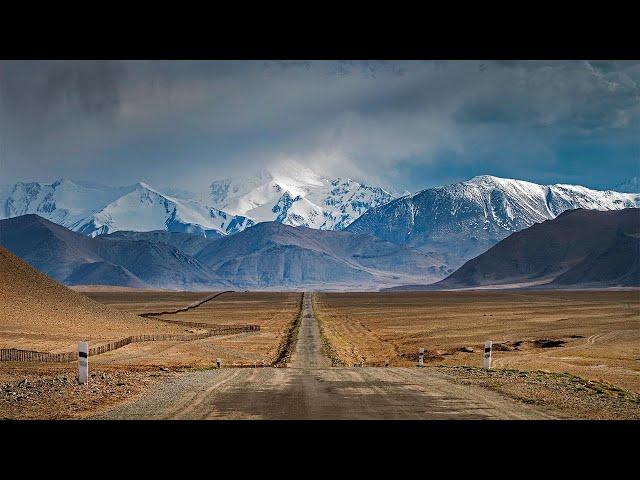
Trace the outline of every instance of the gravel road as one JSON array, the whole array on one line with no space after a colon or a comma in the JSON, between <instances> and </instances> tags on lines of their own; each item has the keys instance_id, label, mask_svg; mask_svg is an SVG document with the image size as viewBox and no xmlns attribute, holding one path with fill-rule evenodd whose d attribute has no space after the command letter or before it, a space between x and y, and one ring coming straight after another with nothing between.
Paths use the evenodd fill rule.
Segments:
<instances>
[{"instance_id":1,"label":"gravel road","mask_svg":"<svg viewBox=\"0 0 640 480\"><path fill-rule=\"evenodd\" d=\"M435 368L394 368L386 367L342 368L332 367L329 359L322 354L322 344L320 332L312 311L311 294L305 294L302 316L296 347L287 368L225 368L184 373L167 381L133 403L116 408L100 418L117 419L547 419L553 417L537 408L524 404L482 387L456 384L451 377Z\"/></svg>"}]
</instances>

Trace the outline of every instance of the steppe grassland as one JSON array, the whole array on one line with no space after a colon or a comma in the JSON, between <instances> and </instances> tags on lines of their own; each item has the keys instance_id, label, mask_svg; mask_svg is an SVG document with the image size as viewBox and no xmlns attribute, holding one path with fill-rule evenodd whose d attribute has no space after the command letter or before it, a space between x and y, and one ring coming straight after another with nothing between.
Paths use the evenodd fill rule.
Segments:
<instances>
[{"instance_id":1,"label":"steppe grassland","mask_svg":"<svg viewBox=\"0 0 640 480\"><path fill-rule=\"evenodd\" d=\"M188 342L153 342L133 344L116 351L96 357L96 361L114 364L128 364L211 367L219 357L225 365L247 366L272 364L289 327L298 314L302 295L296 292L235 292L224 294L192 310L159 316L162 320L202 323L211 325L248 324L259 324L261 331L214 337ZM90 292L86 294L96 300L124 311L140 313L148 311L160 311L186 306L211 294L202 292L124 292L94 293ZM181 325L183 331L193 333L204 331L205 327L192 327Z\"/></svg>"},{"instance_id":2,"label":"steppe grassland","mask_svg":"<svg viewBox=\"0 0 640 480\"><path fill-rule=\"evenodd\" d=\"M482 366L482 347L485 340L494 341L493 367L571 373L585 378L609 382L640 393L640 290L612 291L475 291L452 292L315 293L314 307L324 335L331 347L335 362L351 366L362 361L369 365L383 365L386 359L393 366L411 366L417 363L419 347L426 348L425 363L430 364Z\"/></svg>"}]
</instances>

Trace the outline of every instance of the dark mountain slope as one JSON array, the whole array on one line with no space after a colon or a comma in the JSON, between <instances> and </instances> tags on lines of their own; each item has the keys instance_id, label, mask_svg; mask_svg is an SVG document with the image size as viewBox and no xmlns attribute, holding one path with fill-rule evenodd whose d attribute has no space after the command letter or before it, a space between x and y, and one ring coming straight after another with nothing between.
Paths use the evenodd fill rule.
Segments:
<instances>
[{"instance_id":1,"label":"dark mountain slope","mask_svg":"<svg viewBox=\"0 0 640 480\"><path fill-rule=\"evenodd\" d=\"M42 271L67 284L97 284L188 289L213 289L237 286L244 288L353 288L370 289L422 280L433 281L448 273L439 258L381 240L373 236L289 226L271 222L259 224L235 235L218 239L211 239L180 233L158 232L121 232L92 238L67 230L34 214L0 221L0 243Z\"/></svg>"},{"instance_id":2,"label":"dark mountain slope","mask_svg":"<svg viewBox=\"0 0 640 480\"><path fill-rule=\"evenodd\" d=\"M102 285L119 286L135 288L144 288L150 286L143 282L125 268L121 266L112 264L108 262L100 261L101 262L86 263L79 266L66 278L66 285Z\"/></svg>"},{"instance_id":3,"label":"dark mountain slope","mask_svg":"<svg viewBox=\"0 0 640 480\"><path fill-rule=\"evenodd\" d=\"M192 256L196 254L204 248L222 236L213 234L206 237L189 233L171 232L160 230L146 232L121 231L99 236L99 238L106 239L147 241L157 243L165 243L187 254Z\"/></svg>"},{"instance_id":4,"label":"dark mountain slope","mask_svg":"<svg viewBox=\"0 0 640 480\"><path fill-rule=\"evenodd\" d=\"M317 230L304 227L293 227L273 222L267 222L258 224L232 236L218 240L201 251L195 258L209 266L219 275L247 288L256 287L268 287L280 285L294 287L313 284L356 284L371 287L378 283L398 282L400 278L420 277L437 278L442 276L438 259L420 253L408 248L397 246L368 235L358 235L342 232Z\"/></svg>"},{"instance_id":5,"label":"dark mountain slope","mask_svg":"<svg viewBox=\"0 0 640 480\"><path fill-rule=\"evenodd\" d=\"M84 264L101 261L101 257L94 252L92 239L83 235L76 233L34 214L29 214L0 221L0 244L45 274L57 280L62 282L78 267Z\"/></svg>"},{"instance_id":6,"label":"dark mountain slope","mask_svg":"<svg viewBox=\"0 0 640 480\"><path fill-rule=\"evenodd\" d=\"M638 266L640 229L640 209L630 208L616 211L571 210L563 213L553 220L549 220L515 233L503 240L483 254L469 261L447 278L435 284L436 288L452 288L530 283L544 283L550 286L573 285L606 286L639 286Z\"/></svg>"},{"instance_id":7,"label":"dark mountain slope","mask_svg":"<svg viewBox=\"0 0 640 480\"><path fill-rule=\"evenodd\" d=\"M614 240L611 246L602 252L598 251L590 254L583 260L576 265L554 279L550 285L567 286L593 285L640 286L640 240L639 236L633 236L620 233Z\"/></svg>"},{"instance_id":8,"label":"dark mountain slope","mask_svg":"<svg viewBox=\"0 0 640 480\"><path fill-rule=\"evenodd\" d=\"M122 238L105 239L101 237L91 238L67 229L35 215L25 215L0 221L0 244L20 257L42 272L63 283L82 284L96 284L100 272L106 275L103 284L127 286L138 284L161 288L229 288L229 283L219 278L195 259L167 243L147 240L130 240ZM124 285L117 283L118 279L124 281ZM89 268L88 264L96 264Z\"/></svg>"},{"instance_id":9,"label":"dark mountain slope","mask_svg":"<svg viewBox=\"0 0 640 480\"><path fill-rule=\"evenodd\" d=\"M486 175L473 178L468 181L424 190L413 195L403 197L370 209L345 229L353 233L370 233L382 239L417 249L423 252L435 252L443 257L450 268L456 269L466 261L486 251L501 240L536 223L551 219L566 210L581 208L604 211L640 206L640 195L591 190L583 187L562 184L545 186L523 181L495 177Z\"/></svg>"}]
</instances>

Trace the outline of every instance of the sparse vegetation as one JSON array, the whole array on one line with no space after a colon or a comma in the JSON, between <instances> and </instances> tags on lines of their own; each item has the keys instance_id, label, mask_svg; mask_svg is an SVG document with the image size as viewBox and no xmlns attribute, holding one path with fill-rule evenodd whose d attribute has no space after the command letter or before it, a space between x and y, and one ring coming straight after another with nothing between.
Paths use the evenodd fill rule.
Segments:
<instances>
[{"instance_id":1,"label":"sparse vegetation","mask_svg":"<svg viewBox=\"0 0 640 480\"><path fill-rule=\"evenodd\" d=\"M328 357L331 361L333 366L346 366L341 360L338 355L330 341L328 339L324 329L324 323L322 320L321 314L318 311L315 304L316 300L315 294L312 294L312 305L315 317L318 323L319 328L322 340L322 351L324 355Z\"/></svg>"},{"instance_id":2,"label":"sparse vegetation","mask_svg":"<svg viewBox=\"0 0 640 480\"><path fill-rule=\"evenodd\" d=\"M399 292L367 293L317 293L314 305L324 335L329 341L339 360L349 366L364 358L367 365L382 364L387 357L393 366L413 366L417 361L419 348L425 348L425 364L432 365L481 366L484 340L493 340L493 365L497 368L514 368L531 371L544 370L560 373L566 372L640 393L640 367L637 361L640 356L640 290L616 291L522 291Z\"/></svg>"},{"instance_id":3,"label":"sparse vegetation","mask_svg":"<svg viewBox=\"0 0 640 480\"><path fill-rule=\"evenodd\" d=\"M525 403L539 406L557 411L563 418L606 419L640 419L640 394L618 387L607 382L590 380L567 372L531 371L523 371L515 369L496 369L486 370L478 367L464 366L437 366L435 368L452 376L457 382L470 385L480 385Z\"/></svg>"},{"instance_id":4,"label":"sparse vegetation","mask_svg":"<svg viewBox=\"0 0 640 480\"><path fill-rule=\"evenodd\" d=\"M300 297L298 310L284 336L278 348L278 352L272 364L278 367L284 366L289 362L290 358L294 351L298 336L301 320L303 304L304 294L300 294Z\"/></svg>"}]
</instances>

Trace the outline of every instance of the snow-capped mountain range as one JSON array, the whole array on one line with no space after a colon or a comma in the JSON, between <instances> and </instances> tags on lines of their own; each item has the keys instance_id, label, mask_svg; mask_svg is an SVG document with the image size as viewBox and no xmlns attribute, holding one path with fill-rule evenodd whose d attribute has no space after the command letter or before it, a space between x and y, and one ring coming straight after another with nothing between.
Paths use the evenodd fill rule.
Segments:
<instances>
[{"instance_id":1,"label":"snow-capped mountain range","mask_svg":"<svg viewBox=\"0 0 640 480\"><path fill-rule=\"evenodd\" d=\"M593 190L581 186L561 184L551 185L541 185L525 181L501 178L485 175L467 181L425 190L392 201L384 205L370 209L345 229L350 232L372 234L382 239L428 252L437 253L446 257L449 268L456 268L468 260L482 253L512 233L553 218L568 209L615 210L631 207L640 207L640 194Z\"/></svg>"},{"instance_id":2,"label":"snow-capped mountain range","mask_svg":"<svg viewBox=\"0 0 640 480\"><path fill-rule=\"evenodd\" d=\"M442 278L468 260L484 252L512 233L554 218L568 209L613 210L640 206L640 194L593 190L582 186L561 184L545 185L484 175L467 181L429 189L397 198L385 190L346 179L323 177L308 169L290 164L285 168L264 170L248 177L214 181L207 192L197 193L170 188L156 189L143 182L123 187L110 187L64 179L49 184L20 182L0 189L0 219L35 214L75 231L91 237L119 231L149 232L158 231L193 233L203 237L220 237L240 232L257 223L272 221L291 226L303 226L319 230L342 230L356 234L369 234L397 245L413 248L437 260L438 268L429 274L432 281Z\"/></svg>"},{"instance_id":3,"label":"snow-capped mountain range","mask_svg":"<svg viewBox=\"0 0 640 480\"><path fill-rule=\"evenodd\" d=\"M206 193L199 194L177 189L156 189L143 182L123 187L112 187L63 179L50 184L21 182L0 189L0 219L33 213L78 232L91 236L118 231L147 231L160 230L192 233L209 237L223 236L239 232L254 224L267 221L326 230L346 230L357 233L369 233L392 242L447 256L449 266L455 268L465 260L481 253L511 233L556 216L568 209L579 208L609 210L640 205L640 194L593 190L580 186L559 184L546 186L524 181L485 176L476 177L468 181L430 189L396 199L388 191L344 178L332 178L320 175L305 167L290 162L246 176L214 181Z\"/></svg>"},{"instance_id":4,"label":"snow-capped mountain range","mask_svg":"<svg viewBox=\"0 0 640 480\"><path fill-rule=\"evenodd\" d=\"M345 178L329 178L318 174L310 169L291 162L287 162L261 171L250 177L238 177L216 181L211 184L209 194L212 205L231 214L246 216L258 222L273 221L293 226L302 226L326 230L342 230L368 209L386 203L394 198L392 194L379 187L374 187Z\"/></svg>"},{"instance_id":5,"label":"snow-capped mountain range","mask_svg":"<svg viewBox=\"0 0 640 480\"><path fill-rule=\"evenodd\" d=\"M262 171L248 177L214 181L206 197L188 191L169 188L160 191L143 182L123 187L110 187L65 179L48 184L36 182L21 182L0 189L0 218L9 218L27 214L36 214L70 229L91 236L120 231L146 231L161 230L192 233L208 237L233 234L262 221L274 221L288 225L330 230L341 230L372 206L377 206L393 199L392 195L381 188L368 186L349 179L323 177L308 169L292 163L288 163L275 168Z\"/></svg>"},{"instance_id":6,"label":"snow-capped mountain range","mask_svg":"<svg viewBox=\"0 0 640 480\"><path fill-rule=\"evenodd\" d=\"M230 215L223 211L201 204L195 200L179 199L162 193L141 182L133 186L132 190L118 198L84 220L72 226L73 230L93 236L118 231L142 231L163 230L196 234L208 237L235 233L255 223L252 220L242 216Z\"/></svg>"},{"instance_id":7,"label":"snow-capped mountain range","mask_svg":"<svg viewBox=\"0 0 640 480\"><path fill-rule=\"evenodd\" d=\"M35 213L53 222L69 228L84 221L88 217L119 197L128 193L134 187L124 187L116 188L84 182L79 182L66 179L61 179L49 184L34 182L21 182L0 188L0 218L9 218L31 213Z\"/></svg>"},{"instance_id":8,"label":"snow-capped mountain range","mask_svg":"<svg viewBox=\"0 0 640 480\"><path fill-rule=\"evenodd\" d=\"M64 179L48 184L33 182L19 182L12 186L3 188L0 192L0 218L9 218L27 214L35 214L73 230L93 237L101 234L125 230L141 231L162 230L194 233L206 236L219 236L237 232L253 224L253 221L241 216L229 215L214 208L203 205L193 200L176 198L162 193L142 182L124 187L109 187Z\"/></svg>"}]
</instances>

